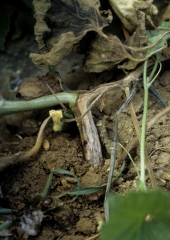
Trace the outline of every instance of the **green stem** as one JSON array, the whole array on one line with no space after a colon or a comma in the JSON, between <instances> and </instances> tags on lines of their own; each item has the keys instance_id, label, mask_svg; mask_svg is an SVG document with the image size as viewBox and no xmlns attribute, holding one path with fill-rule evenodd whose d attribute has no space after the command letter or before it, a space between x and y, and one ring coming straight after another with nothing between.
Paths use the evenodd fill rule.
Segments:
<instances>
[{"instance_id":1,"label":"green stem","mask_svg":"<svg viewBox=\"0 0 170 240\"><path fill-rule=\"evenodd\" d=\"M55 70L55 67L52 65L48 65L49 71L49 72L53 72L54 74Z\"/></svg>"},{"instance_id":2,"label":"green stem","mask_svg":"<svg viewBox=\"0 0 170 240\"><path fill-rule=\"evenodd\" d=\"M144 65L143 83L144 89L144 107L143 111L142 126L141 134L140 151L140 162L141 160L140 169L140 179L143 185L143 190L146 190L145 177L145 144L146 126L147 109L148 105L148 94L147 71L148 60L149 59L145 60Z\"/></svg>"},{"instance_id":3,"label":"green stem","mask_svg":"<svg viewBox=\"0 0 170 240\"><path fill-rule=\"evenodd\" d=\"M149 79L152 80L154 76L154 75L159 63L159 62L156 58L154 66L151 73L150 72Z\"/></svg>"},{"instance_id":4,"label":"green stem","mask_svg":"<svg viewBox=\"0 0 170 240\"><path fill-rule=\"evenodd\" d=\"M149 59L145 60L144 65L143 84L144 88L144 105L143 109L142 128L141 132L140 151L140 162L141 160L140 169L140 180L142 184L142 189L140 190L145 190L146 192L145 174L145 150L146 146L145 146L146 128L147 111L148 105L148 92L149 88L152 84L155 79L158 75L161 69L161 64L158 60L157 58L156 58L154 66L151 73L149 77L147 77L147 72L148 60ZM160 67L156 75L155 74L155 73L157 69L159 63L160 65Z\"/></svg>"},{"instance_id":5,"label":"green stem","mask_svg":"<svg viewBox=\"0 0 170 240\"><path fill-rule=\"evenodd\" d=\"M155 76L152 78L151 79L149 75L149 77L150 81L148 85L148 89L149 88L158 76L162 68L162 66L161 61L160 63L157 59L155 63L155 64L158 68L158 63L159 65L159 69ZM156 72L156 69L155 70Z\"/></svg>"},{"instance_id":6,"label":"green stem","mask_svg":"<svg viewBox=\"0 0 170 240\"><path fill-rule=\"evenodd\" d=\"M64 92L56 94L57 98L56 100L55 95L51 95L45 96L30 100L26 100L10 101L5 100L1 98L0 101L0 117L6 115L12 114L14 113L18 113L26 111L30 111L35 109L39 109L47 107L51 107L59 104L59 100L60 101L64 104L69 104L69 107L72 108L75 104L78 98L78 93L69 93Z\"/></svg>"}]
</instances>

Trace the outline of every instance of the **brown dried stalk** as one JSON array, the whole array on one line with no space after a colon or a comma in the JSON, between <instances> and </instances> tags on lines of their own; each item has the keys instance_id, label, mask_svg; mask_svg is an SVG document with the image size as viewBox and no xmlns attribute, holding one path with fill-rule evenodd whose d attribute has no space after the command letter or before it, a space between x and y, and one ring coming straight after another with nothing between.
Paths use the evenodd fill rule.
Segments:
<instances>
[{"instance_id":1,"label":"brown dried stalk","mask_svg":"<svg viewBox=\"0 0 170 240\"><path fill-rule=\"evenodd\" d=\"M142 65L121 80L114 82L103 84L97 87L92 90L82 94L79 94L79 98L77 102L77 109L76 111L74 110L76 117L74 120L76 120L80 132L82 143L83 145L85 158L89 161L91 165L97 165L99 166L103 164L103 160L101 147L99 138L97 130L92 117L91 109L93 106L100 98L103 94L109 91L115 92L119 91L125 87L125 86L129 86L130 83L136 81L140 76L143 72L143 65ZM149 66L151 66L152 65L152 61L150 61ZM73 119L72 119L68 121L73 121Z\"/></svg>"}]
</instances>

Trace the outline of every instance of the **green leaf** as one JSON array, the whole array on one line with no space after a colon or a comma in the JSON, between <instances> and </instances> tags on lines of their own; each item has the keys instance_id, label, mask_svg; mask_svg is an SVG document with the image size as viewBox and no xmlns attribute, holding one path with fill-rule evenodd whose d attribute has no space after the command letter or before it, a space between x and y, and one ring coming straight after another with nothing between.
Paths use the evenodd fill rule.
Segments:
<instances>
[{"instance_id":1,"label":"green leaf","mask_svg":"<svg viewBox=\"0 0 170 240\"><path fill-rule=\"evenodd\" d=\"M159 27L161 28L165 27L163 28L169 28L170 30L170 22L168 21L162 21L159 25L158 29Z\"/></svg>"},{"instance_id":2,"label":"green leaf","mask_svg":"<svg viewBox=\"0 0 170 240\"><path fill-rule=\"evenodd\" d=\"M170 23L168 22L169 23L163 22L161 22L160 26L155 30L153 30L149 31L151 30L146 31L147 36L149 40L147 44L147 45L151 45L155 43L156 42L157 42L155 45L147 50L147 54L149 55L153 52L165 46L166 42L170 37ZM167 33L164 37L161 38L162 35L164 34ZM156 41L160 38L160 40L158 42ZM169 27L169 32L168 30Z\"/></svg>"},{"instance_id":3,"label":"green leaf","mask_svg":"<svg viewBox=\"0 0 170 240\"><path fill-rule=\"evenodd\" d=\"M95 192L100 191L100 190L105 188L107 184L104 184L100 186L88 187L81 188L80 187L79 192L77 188L69 191L68 192L69 195L78 195L76 194L81 195L95 193Z\"/></svg>"},{"instance_id":4,"label":"green leaf","mask_svg":"<svg viewBox=\"0 0 170 240\"><path fill-rule=\"evenodd\" d=\"M0 50L3 50L4 48L5 39L8 32L10 28L10 21L9 17L7 13L1 10L0 11Z\"/></svg>"},{"instance_id":5,"label":"green leaf","mask_svg":"<svg viewBox=\"0 0 170 240\"><path fill-rule=\"evenodd\" d=\"M103 226L102 231L102 240L145 240L160 240L160 239L164 240L168 239L168 234L170 231L170 197L164 193L157 190L153 192L147 192L129 193L124 197L117 195L111 196L109 200L111 208L110 220Z\"/></svg>"}]
</instances>

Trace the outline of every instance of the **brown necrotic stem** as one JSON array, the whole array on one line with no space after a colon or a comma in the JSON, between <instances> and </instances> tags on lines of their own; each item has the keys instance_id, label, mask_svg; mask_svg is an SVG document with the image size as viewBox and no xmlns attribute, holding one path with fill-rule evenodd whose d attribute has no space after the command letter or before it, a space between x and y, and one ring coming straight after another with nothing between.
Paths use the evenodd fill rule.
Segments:
<instances>
[{"instance_id":1,"label":"brown necrotic stem","mask_svg":"<svg viewBox=\"0 0 170 240\"><path fill-rule=\"evenodd\" d=\"M87 114L79 121L77 121L77 125L79 129L82 143L84 151L85 158L89 161L91 165L99 165L97 166L103 165L103 160L101 146L98 133L95 125L93 119L92 114L90 109L87 113L89 103L91 100L91 98L89 94L80 94L77 103L77 109L78 113L81 117L85 112Z\"/></svg>"},{"instance_id":2,"label":"brown necrotic stem","mask_svg":"<svg viewBox=\"0 0 170 240\"><path fill-rule=\"evenodd\" d=\"M143 68L144 67L139 67L137 70L127 76L123 79L114 83L110 83L101 85L91 91L88 92L83 94L79 94L79 97L77 101L77 107L76 111L74 110L76 117L77 124L79 129L83 147L84 148L84 152L85 158L89 161L91 165L99 165L97 166L103 165L103 158L102 153L101 146L98 133L96 127L94 123L93 118L91 111L92 106L98 101L102 95L108 91L116 92L121 90L120 89L124 86L126 86L131 82L135 80L142 74Z\"/></svg>"}]
</instances>

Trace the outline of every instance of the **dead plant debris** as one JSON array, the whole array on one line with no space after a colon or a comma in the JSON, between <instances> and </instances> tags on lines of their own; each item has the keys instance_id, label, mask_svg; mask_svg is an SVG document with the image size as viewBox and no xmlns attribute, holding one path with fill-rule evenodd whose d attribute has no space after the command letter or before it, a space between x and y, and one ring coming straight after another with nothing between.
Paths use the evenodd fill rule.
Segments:
<instances>
[{"instance_id":1,"label":"dead plant debris","mask_svg":"<svg viewBox=\"0 0 170 240\"><path fill-rule=\"evenodd\" d=\"M115 116L118 116L118 140L124 148L119 146L116 150L117 156L114 173L110 183L112 192L125 194L131 190L136 191L136 186L140 165L139 139L143 113L143 88L141 83L136 90L135 95L128 107L121 108L128 98L136 85L144 76L144 62L148 59L147 74L151 75L159 55L159 64L163 71L153 84L154 88L163 99L164 105L150 96L148 102L148 107L146 141L146 184L148 189L158 186L168 193L170 189L169 158L170 141L169 118L170 112L169 87L170 73L168 69L170 55L169 40L170 29L169 25L169 2L158 4L153 1L128 0L128 2L111 0L106 1L92 0L49 0L43 1L33 0L36 22L34 29L40 52L30 54L33 63L39 67L50 70L43 76L35 76L24 81L18 90L17 97L29 100L50 95L55 96L58 105L41 110L5 116L0 119L0 173L0 210L8 211L8 213L0 214L0 228L7 220L10 224L7 230L0 230L0 237L20 239L28 239L33 235L35 240L44 239L58 239L67 240L100 239L101 227L107 218L106 204L104 207L105 189L110 169L115 131ZM77 65L65 79L61 79L56 66L63 61L64 68L68 53L75 51L84 53L84 68L76 71ZM73 105L66 102L58 101L57 94L64 93L75 93L77 97ZM122 29L123 36L116 35L116 26L114 21L118 17L118 27ZM0 98L0 107L7 101ZM129 160L129 152L134 162ZM52 178L50 174L55 172ZM121 109L118 115L117 110ZM50 121L51 117L54 122Z\"/></svg>"}]
</instances>

